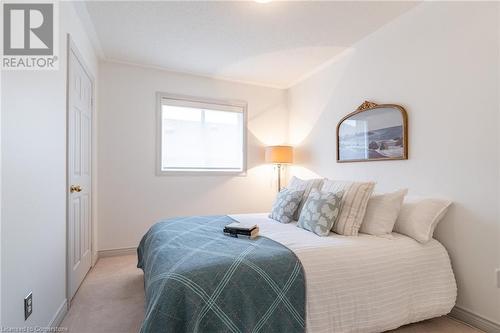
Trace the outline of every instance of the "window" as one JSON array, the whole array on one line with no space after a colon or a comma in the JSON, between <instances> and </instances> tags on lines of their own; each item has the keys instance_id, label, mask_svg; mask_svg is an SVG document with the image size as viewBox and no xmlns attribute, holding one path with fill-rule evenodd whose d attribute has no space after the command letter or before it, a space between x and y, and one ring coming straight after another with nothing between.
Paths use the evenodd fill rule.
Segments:
<instances>
[{"instance_id":1,"label":"window","mask_svg":"<svg viewBox=\"0 0 500 333\"><path fill-rule=\"evenodd\" d=\"M245 171L246 151L245 147L246 127L246 103L235 103L209 100L187 97L181 97L158 93L159 121L159 170L161 174L172 172L200 172L241 173Z\"/></svg>"}]
</instances>

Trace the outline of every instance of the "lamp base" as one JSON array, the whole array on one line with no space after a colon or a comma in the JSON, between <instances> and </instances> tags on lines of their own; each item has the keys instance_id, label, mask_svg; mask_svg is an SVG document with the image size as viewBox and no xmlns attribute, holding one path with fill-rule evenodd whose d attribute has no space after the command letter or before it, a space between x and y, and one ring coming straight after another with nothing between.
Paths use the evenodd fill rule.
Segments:
<instances>
[{"instance_id":1,"label":"lamp base","mask_svg":"<svg viewBox=\"0 0 500 333\"><path fill-rule=\"evenodd\" d=\"M277 192L280 192L281 190L281 171L282 165L280 164L276 164L278 174L277 185L278 183L277 188Z\"/></svg>"}]
</instances>

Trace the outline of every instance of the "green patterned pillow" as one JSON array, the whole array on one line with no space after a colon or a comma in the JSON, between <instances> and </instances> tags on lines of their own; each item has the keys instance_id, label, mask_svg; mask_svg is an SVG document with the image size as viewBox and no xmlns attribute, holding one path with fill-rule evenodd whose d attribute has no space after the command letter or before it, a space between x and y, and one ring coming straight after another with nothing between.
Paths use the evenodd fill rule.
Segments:
<instances>
[{"instance_id":1,"label":"green patterned pillow","mask_svg":"<svg viewBox=\"0 0 500 333\"><path fill-rule=\"evenodd\" d=\"M296 191L285 188L278 193L275 201L273 205L271 213L269 217L282 223L289 223L293 221L293 217L301 201L304 191Z\"/></svg>"},{"instance_id":2,"label":"green patterned pillow","mask_svg":"<svg viewBox=\"0 0 500 333\"><path fill-rule=\"evenodd\" d=\"M312 232L320 236L326 236L328 235L338 216L340 211L342 198L344 193L342 190L334 193L328 192L321 192L315 189L312 189L307 200L302 209L297 226L304 229Z\"/></svg>"}]
</instances>

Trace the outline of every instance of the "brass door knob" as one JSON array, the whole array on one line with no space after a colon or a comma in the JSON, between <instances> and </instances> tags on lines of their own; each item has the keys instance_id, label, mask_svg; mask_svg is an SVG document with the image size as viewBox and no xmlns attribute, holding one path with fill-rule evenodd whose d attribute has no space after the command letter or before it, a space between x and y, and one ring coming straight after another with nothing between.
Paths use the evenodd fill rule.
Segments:
<instances>
[{"instance_id":1,"label":"brass door knob","mask_svg":"<svg viewBox=\"0 0 500 333\"><path fill-rule=\"evenodd\" d=\"M81 186L79 185L71 185L70 190L71 193L76 192L81 192L82 190Z\"/></svg>"}]
</instances>

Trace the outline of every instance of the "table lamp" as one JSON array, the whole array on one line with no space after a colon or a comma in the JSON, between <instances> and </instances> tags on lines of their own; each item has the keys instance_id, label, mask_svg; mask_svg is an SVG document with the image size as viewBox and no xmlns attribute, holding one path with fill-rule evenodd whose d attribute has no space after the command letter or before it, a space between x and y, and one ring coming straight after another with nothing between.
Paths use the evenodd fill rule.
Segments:
<instances>
[{"instance_id":1,"label":"table lamp","mask_svg":"<svg viewBox=\"0 0 500 333\"><path fill-rule=\"evenodd\" d=\"M278 176L278 193L281 189L281 169L283 164L289 164L293 162L293 147L289 146L270 146L265 148L265 158L266 162L275 164L277 168Z\"/></svg>"}]
</instances>

